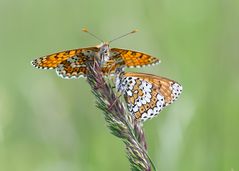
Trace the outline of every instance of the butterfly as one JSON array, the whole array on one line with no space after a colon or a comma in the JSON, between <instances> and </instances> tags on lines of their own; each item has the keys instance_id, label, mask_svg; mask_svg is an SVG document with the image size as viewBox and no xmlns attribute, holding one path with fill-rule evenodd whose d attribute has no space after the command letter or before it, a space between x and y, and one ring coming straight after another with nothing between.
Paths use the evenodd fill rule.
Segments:
<instances>
[{"instance_id":1,"label":"butterfly","mask_svg":"<svg viewBox=\"0 0 239 171\"><path fill-rule=\"evenodd\" d=\"M178 98L182 91L182 86L177 82L164 77L144 73L122 72L116 76L116 87L117 91L122 93L123 95L129 111L138 121L145 121L154 117L158 115L163 108L172 103Z\"/></svg>"},{"instance_id":2,"label":"butterfly","mask_svg":"<svg viewBox=\"0 0 239 171\"><path fill-rule=\"evenodd\" d=\"M102 69L102 72L106 75L110 74L115 73L116 68L121 67L140 67L157 64L161 61L160 60L147 54L131 50L116 48L110 48L109 43L113 41L103 43L95 47L91 47L68 50L56 53L41 57L35 59L31 62L34 67L41 69L55 69L58 76L68 79L73 78L85 77L87 75L87 71L86 62L90 60L94 60L95 58L99 58ZM136 32L134 31L126 34L127 35ZM124 35L119 37L120 38L126 36ZM90 34L96 37L92 33L88 33Z\"/></svg>"}]
</instances>

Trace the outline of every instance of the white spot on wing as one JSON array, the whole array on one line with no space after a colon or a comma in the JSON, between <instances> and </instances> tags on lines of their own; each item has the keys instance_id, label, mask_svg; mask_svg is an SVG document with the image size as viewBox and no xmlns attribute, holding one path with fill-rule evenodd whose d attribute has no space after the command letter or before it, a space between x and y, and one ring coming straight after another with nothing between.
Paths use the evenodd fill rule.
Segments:
<instances>
[{"instance_id":1,"label":"white spot on wing","mask_svg":"<svg viewBox=\"0 0 239 171\"><path fill-rule=\"evenodd\" d=\"M137 105L136 104L133 108L134 113L135 112L138 112L139 109Z\"/></svg>"},{"instance_id":2,"label":"white spot on wing","mask_svg":"<svg viewBox=\"0 0 239 171\"><path fill-rule=\"evenodd\" d=\"M153 116L154 113L152 109L149 109L147 113L148 113L148 116Z\"/></svg>"}]
</instances>

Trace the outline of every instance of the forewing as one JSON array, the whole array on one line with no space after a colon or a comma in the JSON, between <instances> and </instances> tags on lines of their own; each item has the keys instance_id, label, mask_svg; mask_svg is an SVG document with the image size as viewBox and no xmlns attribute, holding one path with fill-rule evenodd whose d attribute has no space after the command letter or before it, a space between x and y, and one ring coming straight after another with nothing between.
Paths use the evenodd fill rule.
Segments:
<instances>
[{"instance_id":1,"label":"forewing","mask_svg":"<svg viewBox=\"0 0 239 171\"><path fill-rule=\"evenodd\" d=\"M84 48L69 50L64 51L56 53L55 53L45 56L37 58L36 59L32 61L32 65L36 67L36 68L45 69L54 69L61 63L67 59L68 59L72 57L76 56L81 53L88 50L92 51L96 51L99 49L96 47L90 47L88 48Z\"/></svg>"},{"instance_id":2,"label":"forewing","mask_svg":"<svg viewBox=\"0 0 239 171\"><path fill-rule=\"evenodd\" d=\"M120 63L128 67L141 67L149 65L152 65L160 63L160 60L147 54L140 52L129 50L116 48L112 48L111 50L110 48L111 55L110 59L112 59L116 61L116 63Z\"/></svg>"}]
</instances>

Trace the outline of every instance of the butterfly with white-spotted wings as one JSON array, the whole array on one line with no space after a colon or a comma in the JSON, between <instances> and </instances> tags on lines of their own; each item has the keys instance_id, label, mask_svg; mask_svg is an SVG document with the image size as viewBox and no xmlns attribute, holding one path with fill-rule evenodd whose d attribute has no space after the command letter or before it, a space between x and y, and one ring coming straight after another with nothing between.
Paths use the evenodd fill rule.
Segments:
<instances>
[{"instance_id":1,"label":"butterfly with white-spotted wings","mask_svg":"<svg viewBox=\"0 0 239 171\"><path fill-rule=\"evenodd\" d=\"M116 76L116 87L117 91L123 94L128 107L129 111L137 120L141 121L145 121L154 117L158 115L162 109L173 102L178 98L182 91L182 86L175 81L163 77L157 76L150 74L142 73L122 72Z\"/></svg>"},{"instance_id":2,"label":"butterfly with white-spotted wings","mask_svg":"<svg viewBox=\"0 0 239 171\"><path fill-rule=\"evenodd\" d=\"M82 77L86 77L88 72L86 65L87 62L96 59L94 58L99 58L103 74L105 75L109 75L113 74L118 67L141 67L153 65L160 63L159 59L147 54L140 52L131 50L116 48L110 48L110 43L120 38L124 37L128 35L136 32L138 30L134 30L128 33L114 39L108 42L104 42L86 29L83 29L83 31L88 33L94 37L102 42L101 44L95 47L82 48L69 50L64 51L55 53L41 57L35 59L31 62L34 67L41 69L55 69L58 76L59 76L65 79L70 79L74 78L74 79Z\"/></svg>"}]
</instances>

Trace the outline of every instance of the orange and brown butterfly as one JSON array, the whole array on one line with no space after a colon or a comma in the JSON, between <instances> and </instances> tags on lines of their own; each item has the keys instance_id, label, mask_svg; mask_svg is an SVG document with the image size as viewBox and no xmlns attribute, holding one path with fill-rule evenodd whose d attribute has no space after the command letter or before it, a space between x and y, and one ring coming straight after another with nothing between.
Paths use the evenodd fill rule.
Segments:
<instances>
[{"instance_id":1,"label":"orange and brown butterfly","mask_svg":"<svg viewBox=\"0 0 239 171\"><path fill-rule=\"evenodd\" d=\"M109 42L104 42L93 34L89 32L84 28L83 31L88 33L96 38L102 42L99 46L94 47L82 48L64 51L37 58L31 62L34 67L41 69L56 69L57 74L61 77L67 79L74 78L85 77L87 73L86 62L87 60L91 60L98 56L101 60L101 64L102 70L105 75L115 73L116 68L121 67L141 67L145 66L154 65L160 63L160 60L147 54L131 50L116 48L110 48L109 45L111 42L115 40L125 36L137 32L134 30Z\"/></svg>"},{"instance_id":2,"label":"orange and brown butterfly","mask_svg":"<svg viewBox=\"0 0 239 171\"><path fill-rule=\"evenodd\" d=\"M117 91L122 93L123 95L130 113L134 116L136 120L141 121L145 121L154 117L158 115L163 108L172 103L178 98L182 91L182 86L175 81L162 77L144 73L121 72L118 74L116 74L116 87Z\"/></svg>"}]
</instances>

